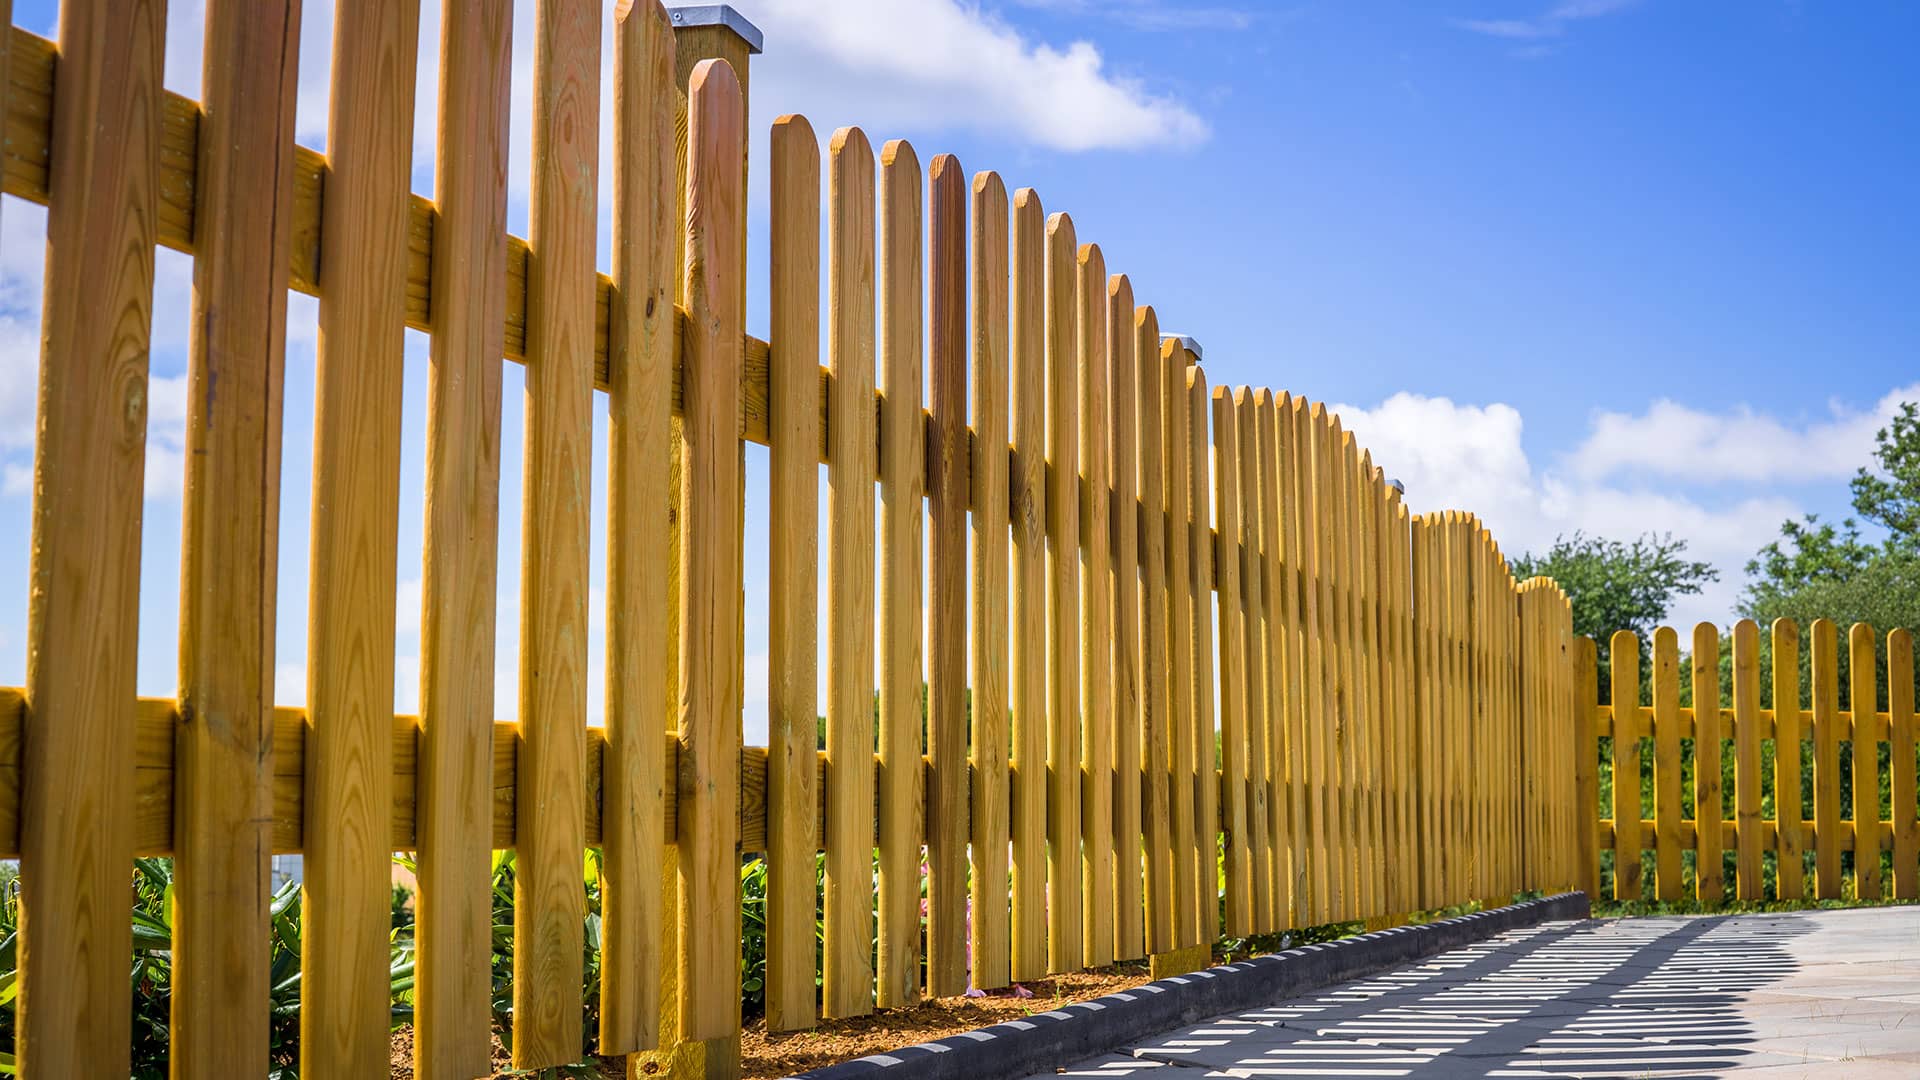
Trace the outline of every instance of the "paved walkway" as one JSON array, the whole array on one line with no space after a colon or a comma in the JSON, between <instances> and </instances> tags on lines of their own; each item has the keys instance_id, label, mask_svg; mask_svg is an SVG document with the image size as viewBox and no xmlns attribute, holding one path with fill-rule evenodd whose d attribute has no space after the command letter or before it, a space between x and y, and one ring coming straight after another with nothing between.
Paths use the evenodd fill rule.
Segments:
<instances>
[{"instance_id":1,"label":"paved walkway","mask_svg":"<svg viewBox=\"0 0 1920 1080\"><path fill-rule=\"evenodd\" d=\"M1202 1077L1328 1076L1407 1077L1842 1077L1846 1080L1920 1077L1920 907L1740 916L1657 917L1546 924L1436 957L1424 964L1144 1040L1129 1052L1076 1064L1063 1075L1133 1080L1198 1080Z\"/></svg>"}]
</instances>

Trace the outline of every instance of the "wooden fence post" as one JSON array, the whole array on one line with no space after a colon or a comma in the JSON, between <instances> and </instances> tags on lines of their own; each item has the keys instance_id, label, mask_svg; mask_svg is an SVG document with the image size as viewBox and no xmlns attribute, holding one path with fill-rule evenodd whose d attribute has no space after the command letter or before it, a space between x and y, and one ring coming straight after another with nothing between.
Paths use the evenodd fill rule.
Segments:
<instances>
[{"instance_id":1,"label":"wooden fence post","mask_svg":"<svg viewBox=\"0 0 1920 1080\"><path fill-rule=\"evenodd\" d=\"M1011 218L1010 256L1012 464L1010 471L1013 567L1011 676L1013 744L1011 931L1013 951L1009 976L1016 980L1038 979L1046 974L1047 908L1047 589L1046 529L1049 510L1046 467L1045 218L1041 202L1031 188L1016 191Z\"/></svg>"}]
</instances>

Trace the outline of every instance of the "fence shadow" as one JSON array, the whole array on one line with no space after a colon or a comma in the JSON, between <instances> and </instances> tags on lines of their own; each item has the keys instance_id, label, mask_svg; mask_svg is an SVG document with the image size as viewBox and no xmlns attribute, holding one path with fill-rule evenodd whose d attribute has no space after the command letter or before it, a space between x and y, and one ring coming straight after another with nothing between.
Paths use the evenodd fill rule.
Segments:
<instances>
[{"instance_id":1,"label":"fence shadow","mask_svg":"<svg viewBox=\"0 0 1920 1080\"><path fill-rule=\"evenodd\" d=\"M1102 1076L1154 1075L1158 1066L1176 1065L1254 1075L1454 1077L1483 1075L1712 1076L1734 1067L1766 1063L1750 1047L1759 1036L1737 1006L1743 996L1786 977L1799 967L1786 945L1812 928L1789 914L1776 918L1651 918L1548 925L1522 930L1433 958L1424 964L1148 1040L1133 1063L1109 1059L1094 1072Z\"/></svg>"}]
</instances>

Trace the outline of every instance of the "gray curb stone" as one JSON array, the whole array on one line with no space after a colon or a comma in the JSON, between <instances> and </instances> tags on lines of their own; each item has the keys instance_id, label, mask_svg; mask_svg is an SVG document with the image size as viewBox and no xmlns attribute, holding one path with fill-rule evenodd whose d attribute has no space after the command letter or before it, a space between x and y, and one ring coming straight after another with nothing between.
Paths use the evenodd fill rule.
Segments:
<instances>
[{"instance_id":1,"label":"gray curb stone","mask_svg":"<svg viewBox=\"0 0 1920 1080\"><path fill-rule=\"evenodd\" d=\"M793 1080L1011 1080L1109 1052L1154 1034L1214 1016L1254 1008L1395 968L1448 950L1483 941L1508 930L1591 916L1586 894L1572 892L1423 925L1405 926L1300 948L1157 981L1043 1013L798 1074Z\"/></svg>"}]
</instances>

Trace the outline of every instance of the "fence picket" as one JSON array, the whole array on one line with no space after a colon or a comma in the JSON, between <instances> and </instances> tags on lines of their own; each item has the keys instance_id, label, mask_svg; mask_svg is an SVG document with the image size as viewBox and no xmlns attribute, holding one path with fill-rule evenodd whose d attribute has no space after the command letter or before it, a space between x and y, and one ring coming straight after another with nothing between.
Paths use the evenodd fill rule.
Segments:
<instances>
[{"instance_id":1,"label":"fence picket","mask_svg":"<svg viewBox=\"0 0 1920 1080\"><path fill-rule=\"evenodd\" d=\"M1900 900L1920 897L1920 819L1916 819L1915 690L1912 631L1905 628L1889 631L1887 642L1890 765L1891 825L1894 874L1893 895Z\"/></svg>"},{"instance_id":2,"label":"fence picket","mask_svg":"<svg viewBox=\"0 0 1920 1080\"><path fill-rule=\"evenodd\" d=\"M1777 899L1803 899L1804 895L1804 818L1802 798L1802 759L1803 719L1798 668L1799 634L1797 624L1787 619L1776 619L1772 624L1772 692L1775 739L1775 804L1777 828Z\"/></svg>"},{"instance_id":3,"label":"fence picket","mask_svg":"<svg viewBox=\"0 0 1920 1080\"><path fill-rule=\"evenodd\" d=\"M1083 965L1081 830L1080 530L1082 517L1079 472L1079 314L1077 248L1071 217L1057 212L1048 219L1046 254L1046 344L1048 381L1049 485L1048 493L1049 581L1049 768L1050 772L1049 837L1048 967L1054 972L1077 970Z\"/></svg>"},{"instance_id":4,"label":"fence picket","mask_svg":"<svg viewBox=\"0 0 1920 1080\"><path fill-rule=\"evenodd\" d=\"M1219 672L1221 792L1220 826L1224 836L1225 890L1224 913L1226 935L1242 938L1253 932L1250 836L1247 823L1246 696L1245 679L1246 650L1242 623L1239 548L1241 541L1237 421L1231 388L1222 385L1212 390L1214 509L1217 533L1217 631L1219 639Z\"/></svg>"},{"instance_id":5,"label":"fence picket","mask_svg":"<svg viewBox=\"0 0 1920 1080\"><path fill-rule=\"evenodd\" d=\"M1164 415L1168 368L1161 357L1157 317L1152 307L1137 308L1134 323L1137 387L1138 476L1141 506L1140 522L1142 703L1141 708L1141 743L1144 771L1142 851L1145 877L1145 951L1152 956L1174 949L1174 826L1170 801L1173 789L1170 666L1172 640L1169 633L1167 451ZM1137 858L1131 847L1121 852L1125 859Z\"/></svg>"},{"instance_id":6,"label":"fence picket","mask_svg":"<svg viewBox=\"0 0 1920 1080\"><path fill-rule=\"evenodd\" d=\"M1840 734L1838 708L1839 672L1837 654L1837 629L1830 620L1817 619L1811 625L1811 697L1813 733L1813 807L1816 890L1818 899L1839 899L1843 893L1840 866L1840 802L1841 780L1839 757Z\"/></svg>"},{"instance_id":7,"label":"fence picket","mask_svg":"<svg viewBox=\"0 0 1920 1080\"><path fill-rule=\"evenodd\" d=\"M1285 914L1290 926L1307 926L1310 921L1310 864L1311 830L1308 789L1312 780L1308 772L1304 741L1309 688L1305 652L1305 566L1302 548L1304 511L1299 492L1299 455L1295 438L1298 409L1291 393L1283 393L1267 421L1273 425L1282 566L1278 591L1281 595L1284 670L1280 679L1284 702L1285 774L1288 784L1289 859L1287 873L1289 905Z\"/></svg>"},{"instance_id":8,"label":"fence picket","mask_svg":"<svg viewBox=\"0 0 1920 1080\"><path fill-rule=\"evenodd\" d=\"M1322 521L1324 488L1319 473L1321 407L1296 398L1293 419L1302 566L1303 683L1306 695L1303 704L1303 757L1308 785L1310 914L1305 917L1310 926L1333 919L1332 889L1336 887L1331 848L1338 822L1333 818L1332 781L1327 750L1332 730L1331 698L1327 662L1327 604Z\"/></svg>"},{"instance_id":9,"label":"fence picket","mask_svg":"<svg viewBox=\"0 0 1920 1080\"><path fill-rule=\"evenodd\" d=\"M1289 630L1284 599L1293 562L1284 556L1282 545L1276 403L1270 390L1258 388L1254 395L1259 521L1264 586L1259 595L1264 626L1263 681L1266 687L1265 750L1267 786L1266 823L1269 848L1268 870L1272 930L1291 925L1292 893L1292 775L1286 758L1291 746L1287 720Z\"/></svg>"},{"instance_id":10,"label":"fence picket","mask_svg":"<svg viewBox=\"0 0 1920 1080\"><path fill-rule=\"evenodd\" d=\"M1134 959L1144 955L1144 900L1140 848L1142 832L1142 714L1140 544L1136 402L1138 371L1132 287L1125 274L1115 274L1107 282L1109 413L1110 553L1111 557L1112 697L1113 835L1114 960Z\"/></svg>"},{"instance_id":11,"label":"fence picket","mask_svg":"<svg viewBox=\"0 0 1920 1080\"><path fill-rule=\"evenodd\" d=\"M1614 834L1614 899L1619 900L1641 899L1641 820L1639 690L1639 645L1636 635L1624 630L1615 632L1610 641L1612 732L1612 783Z\"/></svg>"},{"instance_id":12,"label":"fence picket","mask_svg":"<svg viewBox=\"0 0 1920 1080\"><path fill-rule=\"evenodd\" d=\"M970 876L972 983L977 988L1001 987L1009 982L1009 803L1008 652L1009 553L1008 438L1008 207L1004 184L996 174L984 171L973 178L972 301L973 350L971 382L973 508L970 540L972 567L971 709Z\"/></svg>"},{"instance_id":13,"label":"fence picket","mask_svg":"<svg viewBox=\"0 0 1920 1080\"><path fill-rule=\"evenodd\" d=\"M1168 722L1170 729L1174 947L1187 950L1201 943L1202 881L1198 854L1203 824L1197 820L1198 742L1194 717L1196 713L1194 652L1196 588L1191 572L1194 510L1187 383L1188 353L1178 338L1167 338L1160 354L1164 380L1163 410L1167 476L1167 512L1169 673Z\"/></svg>"},{"instance_id":14,"label":"fence picket","mask_svg":"<svg viewBox=\"0 0 1920 1080\"><path fill-rule=\"evenodd\" d=\"M1669 627L1660 627L1654 633L1652 683L1656 873L1655 883L1658 897L1662 902L1680 899L1682 891L1681 755L1677 634Z\"/></svg>"},{"instance_id":15,"label":"fence picket","mask_svg":"<svg viewBox=\"0 0 1920 1080\"><path fill-rule=\"evenodd\" d=\"M836 130L830 144L829 277L829 483L827 774L826 848L823 908L822 1013L829 1018L865 1015L872 1010L875 992L872 901L875 810L874 554L876 445L875 374L875 161L867 137L857 127Z\"/></svg>"},{"instance_id":16,"label":"fence picket","mask_svg":"<svg viewBox=\"0 0 1920 1080\"><path fill-rule=\"evenodd\" d=\"M882 1009L910 1005L920 1000L920 898L922 845L925 839L923 749L924 708L922 659L923 507L927 441L923 408L921 171L913 147L902 139L887 142L881 151L879 264L881 377L883 386L879 419L881 515L879 609L881 624L879 715L879 767L878 1004Z\"/></svg>"},{"instance_id":17,"label":"fence picket","mask_svg":"<svg viewBox=\"0 0 1920 1080\"><path fill-rule=\"evenodd\" d=\"M22 1075L107 1076L127 1073L130 1058L129 923L124 916L133 843L134 709L148 355L151 325L159 146L157 108L163 68L164 4L71 0L60 11L61 38L51 122L46 259L28 604L26 721L19 806L22 904L31 915L21 926L21 983L18 1054Z\"/></svg>"},{"instance_id":18,"label":"fence picket","mask_svg":"<svg viewBox=\"0 0 1920 1080\"><path fill-rule=\"evenodd\" d=\"M328 135L330 191L322 209L319 311L307 678L308 715L302 952L301 1071L307 1075L366 1075L388 1068L387 965L391 911L390 843L385 824L392 798L391 731L404 293L404 245L418 5L359 2L336 6ZM569 861L578 892L580 854Z\"/></svg>"},{"instance_id":19,"label":"fence picket","mask_svg":"<svg viewBox=\"0 0 1920 1080\"><path fill-rule=\"evenodd\" d=\"M1264 600L1264 555L1260 533L1262 513L1259 477L1257 414L1251 388L1242 386L1233 395L1238 520L1236 524L1239 583L1239 615L1242 650L1239 659L1244 677L1243 724L1247 774L1246 817L1251 924L1255 933L1269 933L1274 928L1272 863L1268 815L1270 791L1267 743L1270 711L1267 683L1270 673L1267 638L1269 629Z\"/></svg>"},{"instance_id":20,"label":"fence picket","mask_svg":"<svg viewBox=\"0 0 1920 1080\"><path fill-rule=\"evenodd\" d=\"M1881 850L1880 788L1878 755L1879 731L1875 633L1870 623L1854 623L1849 630L1849 715L1851 731L1852 801L1855 899L1876 901L1882 897Z\"/></svg>"},{"instance_id":21,"label":"fence picket","mask_svg":"<svg viewBox=\"0 0 1920 1080\"><path fill-rule=\"evenodd\" d=\"M1573 670L1572 683L1574 750L1574 807L1573 824L1576 830L1574 850L1579 861L1574 880L1590 897L1601 897L1600 865L1597 820L1602 810L1599 799L1597 741L1594 731L1594 715L1598 708L1598 681L1597 648L1592 639L1582 636L1573 640Z\"/></svg>"},{"instance_id":22,"label":"fence picket","mask_svg":"<svg viewBox=\"0 0 1920 1080\"><path fill-rule=\"evenodd\" d=\"M1186 379L1190 522L1189 557L1190 566L1192 721L1196 751L1198 912L1201 943L1211 943L1221 932L1217 868L1220 829L1217 742L1214 693L1215 677L1213 626L1214 550L1209 501L1209 413L1211 398L1204 371L1195 363L1186 368Z\"/></svg>"},{"instance_id":23,"label":"fence picket","mask_svg":"<svg viewBox=\"0 0 1920 1080\"><path fill-rule=\"evenodd\" d=\"M1733 732L1735 747L1736 897L1743 902L1763 899L1763 857L1760 707L1758 648L1758 626L1750 619L1741 619L1733 628L1732 656Z\"/></svg>"},{"instance_id":24,"label":"fence picket","mask_svg":"<svg viewBox=\"0 0 1920 1080\"><path fill-rule=\"evenodd\" d=\"M816 903L818 697L818 447L822 434L816 399L819 364L819 242L820 164L817 138L805 118L790 115L776 120L770 137L770 353L769 402L770 462L768 614L768 799L766 1017L770 1030L787 1031L812 1028L816 1013L813 962Z\"/></svg>"},{"instance_id":25,"label":"fence picket","mask_svg":"<svg viewBox=\"0 0 1920 1080\"><path fill-rule=\"evenodd\" d=\"M742 576L741 498L742 469L737 440L744 325L737 284L742 273L744 106L738 82L726 61L708 60L696 67L689 85L685 289L691 329L685 341L682 438L685 484L679 518L682 541L678 795L677 806L680 888L678 981L681 1037L689 1041L733 1037L740 1029L738 948L740 939L738 792L740 784L742 632L738 607ZM577 982L565 988L578 1013Z\"/></svg>"},{"instance_id":26,"label":"fence picket","mask_svg":"<svg viewBox=\"0 0 1920 1080\"><path fill-rule=\"evenodd\" d=\"M215 2L206 8L205 143L198 165L192 330L188 376L179 651L181 724L175 750L175 847L170 1060L179 1076L261 1075L268 1069L268 1015L258 1004L268 996L269 879L277 545L280 453L286 323L293 119L299 28L297 5ZM504 228L483 206L460 206L451 216L504 255ZM474 984L480 970L468 956L449 956L432 994L454 979ZM491 672L492 558L483 548L485 635ZM498 408L498 365L489 399L485 370L475 373L473 406ZM498 327L500 319L482 295L474 326ZM460 348L457 329L435 339L436 349ZM483 825L470 830L485 866ZM469 441L455 453L483 450L468 428ZM470 730L462 717L440 730ZM485 518L485 544L492 543L493 523Z\"/></svg>"},{"instance_id":27,"label":"fence picket","mask_svg":"<svg viewBox=\"0 0 1920 1080\"><path fill-rule=\"evenodd\" d=\"M1082 244L1077 253L1080 540L1081 815L1081 847L1084 963L1090 967L1105 967L1113 961L1114 891L1113 868L1113 711L1109 469L1107 461L1110 415L1107 278L1104 259L1097 244Z\"/></svg>"},{"instance_id":28,"label":"fence picket","mask_svg":"<svg viewBox=\"0 0 1920 1080\"><path fill-rule=\"evenodd\" d=\"M1011 669L1013 744L1011 929L1013 946L1010 977L1023 982L1046 974L1047 830L1047 594L1046 537L1048 501L1046 465L1045 222L1042 204L1031 188L1015 193L1011 222L1011 355L1013 580Z\"/></svg>"}]
</instances>

